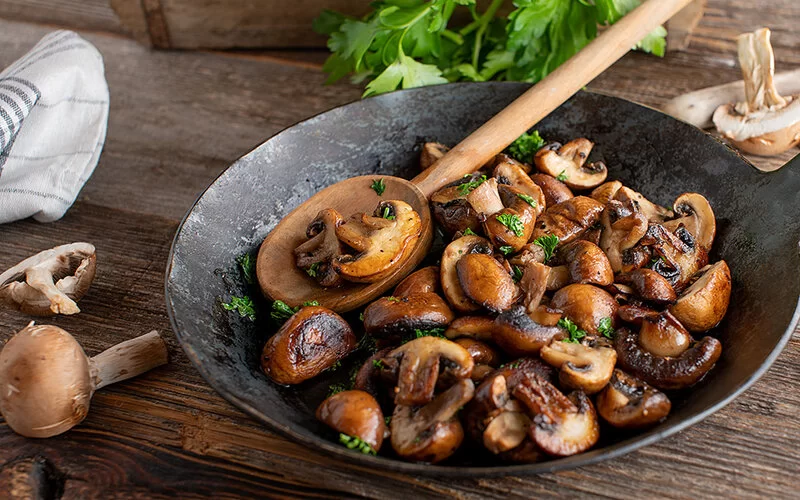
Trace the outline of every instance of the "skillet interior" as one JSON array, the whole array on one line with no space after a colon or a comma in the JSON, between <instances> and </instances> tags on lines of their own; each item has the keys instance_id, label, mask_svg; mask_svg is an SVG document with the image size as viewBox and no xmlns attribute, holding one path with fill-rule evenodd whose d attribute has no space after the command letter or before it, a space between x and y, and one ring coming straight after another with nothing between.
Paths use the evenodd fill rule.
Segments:
<instances>
[{"instance_id":1,"label":"skillet interior","mask_svg":"<svg viewBox=\"0 0 800 500\"><path fill-rule=\"evenodd\" d=\"M759 172L731 150L703 132L652 109L617 98L582 91L536 127L546 139L562 141L584 135L597 143L593 154L609 167L609 178L621 180L655 202L668 205L682 192L695 191L707 196L718 218L718 234L711 260L727 259L733 274L732 304L723 323L712 333L723 342L723 354L716 368L689 394L674 396L672 413L664 423L643 433L624 435L606 432L596 448L580 455L538 464L508 466L483 462L464 453L437 467L354 453L331 441L329 432L314 419L314 410L331 382L346 377L346 370L294 389L273 384L259 371L259 355L263 344L276 329L269 321L266 301L258 300L260 317L254 324L222 309L220 300L249 292L235 265L237 256L257 250L262 239L286 213L321 188L351 176L377 174L414 177L420 143L430 139L453 145L529 87L524 84L494 82L478 84L456 84L401 91L353 103L311 118L277 134L229 167L203 194L183 220L173 243L166 278L167 305L173 329L187 354L204 377L224 397L251 416L309 446L352 462L416 474L469 477L543 472L583 465L629 452L685 428L725 405L762 375L787 342L798 320L800 209L800 159L771 175Z\"/></svg>"}]
</instances>

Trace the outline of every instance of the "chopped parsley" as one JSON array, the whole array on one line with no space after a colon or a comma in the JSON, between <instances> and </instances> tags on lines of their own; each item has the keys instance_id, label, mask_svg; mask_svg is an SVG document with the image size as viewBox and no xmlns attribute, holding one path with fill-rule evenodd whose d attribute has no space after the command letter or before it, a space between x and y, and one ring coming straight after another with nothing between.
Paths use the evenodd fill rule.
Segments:
<instances>
[{"instance_id":1,"label":"chopped parsley","mask_svg":"<svg viewBox=\"0 0 800 500\"><path fill-rule=\"evenodd\" d=\"M230 302L222 304L223 308L230 311L236 311L240 316L248 319L254 322L256 316L255 307L252 300L249 296L240 297L232 296Z\"/></svg>"},{"instance_id":2,"label":"chopped parsley","mask_svg":"<svg viewBox=\"0 0 800 500\"><path fill-rule=\"evenodd\" d=\"M515 361L504 365L501 367L506 367L513 368L515 369L519 367L522 361L523 360L517 360Z\"/></svg>"},{"instance_id":3,"label":"chopped parsley","mask_svg":"<svg viewBox=\"0 0 800 500\"><path fill-rule=\"evenodd\" d=\"M445 338L444 333L446 328L436 327L438 328L424 329L415 329L415 337L418 338L431 336L436 337Z\"/></svg>"},{"instance_id":4,"label":"chopped parsley","mask_svg":"<svg viewBox=\"0 0 800 500\"><path fill-rule=\"evenodd\" d=\"M300 306L293 308L289 307L284 301L277 300L272 303L272 310L270 314L271 318L275 321L282 324L294 314L300 310ZM303 307L312 306L320 306L319 302L315 300L311 301L307 301L303 303Z\"/></svg>"},{"instance_id":5,"label":"chopped parsley","mask_svg":"<svg viewBox=\"0 0 800 500\"><path fill-rule=\"evenodd\" d=\"M615 331L612 325L612 321L610 317L606 317L601 319L596 329L604 336L610 339L614 338Z\"/></svg>"},{"instance_id":6,"label":"chopped parsley","mask_svg":"<svg viewBox=\"0 0 800 500\"><path fill-rule=\"evenodd\" d=\"M345 384L341 383L337 383L335 384L331 384L328 389L328 397L330 397L341 392L343 392L349 390L347 386Z\"/></svg>"},{"instance_id":7,"label":"chopped parsley","mask_svg":"<svg viewBox=\"0 0 800 500\"><path fill-rule=\"evenodd\" d=\"M249 284L255 284L255 261L249 253L246 253L236 259L239 265L246 282Z\"/></svg>"},{"instance_id":8,"label":"chopped parsley","mask_svg":"<svg viewBox=\"0 0 800 500\"><path fill-rule=\"evenodd\" d=\"M524 233L524 226L519 216L515 214L504 213L496 216L497 221L506 227L518 237L522 236Z\"/></svg>"},{"instance_id":9,"label":"chopped parsley","mask_svg":"<svg viewBox=\"0 0 800 500\"><path fill-rule=\"evenodd\" d=\"M535 208L539 205L538 204L536 200L532 197L526 194L522 193L518 193L517 196L526 202L531 206Z\"/></svg>"},{"instance_id":10,"label":"chopped parsley","mask_svg":"<svg viewBox=\"0 0 800 500\"><path fill-rule=\"evenodd\" d=\"M568 318L561 318L556 325L567 330L569 334L569 338L563 339L564 342L575 343L579 343L580 339L584 338L587 334L586 331L579 329L577 325Z\"/></svg>"},{"instance_id":11,"label":"chopped parsley","mask_svg":"<svg viewBox=\"0 0 800 500\"><path fill-rule=\"evenodd\" d=\"M402 301L398 298L393 296L390 296L386 297L386 299L391 302L398 302Z\"/></svg>"},{"instance_id":12,"label":"chopped parsley","mask_svg":"<svg viewBox=\"0 0 800 500\"><path fill-rule=\"evenodd\" d=\"M386 186L384 181L381 177L381 179L375 179L370 187L376 192L378 196L382 196L386 188Z\"/></svg>"},{"instance_id":13,"label":"chopped parsley","mask_svg":"<svg viewBox=\"0 0 800 500\"><path fill-rule=\"evenodd\" d=\"M306 273L311 277L317 277L317 272L320 265L320 263L318 262L314 262L307 270L306 268Z\"/></svg>"},{"instance_id":14,"label":"chopped parsley","mask_svg":"<svg viewBox=\"0 0 800 500\"><path fill-rule=\"evenodd\" d=\"M341 360L337 360L332 366L326 369L326 371L331 372L338 370L340 367L341 369L342 364Z\"/></svg>"},{"instance_id":15,"label":"chopped parsley","mask_svg":"<svg viewBox=\"0 0 800 500\"><path fill-rule=\"evenodd\" d=\"M462 235L465 236L471 235L475 235L477 234L470 229L471 228L467 228L463 231Z\"/></svg>"},{"instance_id":16,"label":"chopped parsley","mask_svg":"<svg viewBox=\"0 0 800 500\"><path fill-rule=\"evenodd\" d=\"M320 305L318 301L314 300L310 301L306 301L303 303L303 307L315 306L319 306ZM299 308L296 308L296 310L299 310Z\"/></svg>"},{"instance_id":17,"label":"chopped parsley","mask_svg":"<svg viewBox=\"0 0 800 500\"><path fill-rule=\"evenodd\" d=\"M339 433L339 442L349 449L353 450L369 455L376 455L376 452L370 445L359 438L342 433Z\"/></svg>"},{"instance_id":18,"label":"chopped parsley","mask_svg":"<svg viewBox=\"0 0 800 500\"><path fill-rule=\"evenodd\" d=\"M532 163L534 154L545 145L545 141L535 129L532 133L524 133L511 144L508 148L508 154L518 161L525 163Z\"/></svg>"},{"instance_id":19,"label":"chopped parsley","mask_svg":"<svg viewBox=\"0 0 800 500\"><path fill-rule=\"evenodd\" d=\"M377 352L377 345L375 339L370 335L365 333L359 340L358 344L356 348L358 350L369 352Z\"/></svg>"},{"instance_id":20,"label":"chopped parsley","mask_svg":"<svg viewBox=\"0 0 800 500\"><path fill-rule=\"evenodd\" d=\"M395 220L396 216L390 214L390 207L386 206L383 209L382 214L382 218L389 220Z\"/></svg>"},{"instance_id":21,"label":"chopped parsley","mask_svg":"<svg viewBox=\"0 0 800 500\"><path fill-rule=\"evenodd\" d=\"M361 312L359 315L359 320L363 322L364 320L364 312Z\"/></svg>"},{"instance_id":22,"label":"chopped parsley","mask_svg":"<svg viewBox=\"0 0 800 500\"><path fill-rule=\"evenodd\" d=\"M383 369L385 366L382 360L378 359L373 359L372 364L373 362L373 367L379 369Z\"/></svg>"},{"instance_id":23,"label":"chopped parsley","mask_svg":"<svg viewBox=\"0 0 800 500\"><path fill-rule=\"evenodd\" d=\"M508 245L504 245L499 247L499 251L505 255L509 255L509 254L513 253L514 249L513 247Z\"/></svg>"},{"instance_id":24,"label":"chopped parsley","mask_svg":"<svg viewBox=\"0 0 800 500\"><path fill-rule=\"evenodd\" d=\"M385 425L389 426L390 425L392 420L392 416L387 416L384 418L385 424Z\"/></svg>"},{"instance_id":25,"label":"chopped parsley","mask_svg":"<svg viewBox=\"0 0 800 500\"><path fill-rule=\"evenodd\" d=\"M558 236L553 235L546 235L535 239L533 243L541 247L544 251L545 255L544 262L546 263L553 257L553 253L559 242Z\"/></svg>"},{"instance_id":26,"label":"chopped parsley","mask_svg":"<svg viewBox=\"0 0 800 500\"><path fill-rule=\"evenodd\" d=\"M566 170L562 170L562 171L557 177L556 175L556 179L562 182L568 180L568 176L566 174Z\"/></svg>"},{"instance_id":27,"label":"chopped parsley","mask_svg":"<svg viewBox=\"0 0 800 500\"><path fill-rule=\"evenodd\" d=\"M487 180L487 175L481 175L479 179L466 182L458 186L461 195L466 195L468 194ZM466 177L470 177L470 173L464 176Z\"/></svg>"},{"instance_id":28,"label":"chopped parsley","mask_svg":"<svg viewBox=\"0 0 800 500\"><path fill-rule=\"evenodd\" d=\"M513 279L515 282L519 282L523 276L524 272L523 271L519 266L515 265L512 268L513 276L512 274Z\"/></svg>"}]
</instances>

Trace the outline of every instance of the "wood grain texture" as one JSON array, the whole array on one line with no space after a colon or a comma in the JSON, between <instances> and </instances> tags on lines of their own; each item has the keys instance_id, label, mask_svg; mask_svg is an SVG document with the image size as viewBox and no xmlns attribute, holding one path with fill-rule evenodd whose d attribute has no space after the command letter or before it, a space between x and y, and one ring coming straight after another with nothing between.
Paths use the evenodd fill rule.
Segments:
<instances>
[{"instance_id":1,"label":"wood grain texture","mask_svg":"<svg viewBox=\"0 0 800 500\"><path fill-rule=\"evenodd\" d=\"M445 481L415 478L342 464L287 440L256 423L216 394L197 374L170 331L163 298L163 278L170 242L179 220L202 189L231 162L270 135L296 121L358 97L361 89L347 84L323 87L324 75L304 60L282 62L273 55L149 52L130 39L83 32L104 54L112 98L108 141L98 169L64 219L51 225L25 221L0 226L0 268L4 269L35 252L63 243L85 239L98 247L98 274L92 288L81 302L81 315L47 320L71 332L92 356L113 345L156 328L166 339L171 362L140 377L101 390L95 395L87 421L66 434L49 440L21 439L0 422L0 496L26 498L38 492L43 498L63 493L63 498L220 498L261 497L552 498L561 497L661 498L789 498L797 496L797 451L800 447L800 340L797 333L767 375L726 408L682 433L618 459L570 471L531 477ZM738 78L732 36L765 24L775 28L776 57L789 68L800 66L800 35L794 29L800 8L793 0L760 3L737 0L712 0L688 50L661 60L638 54L625 57L589 87L655 106L680 93ZM5 67L53 27L0 21L0 67ZM29 317L3 309L0 313L0 338L4 341L28 322Z\"/></svg>"}]
</instances>

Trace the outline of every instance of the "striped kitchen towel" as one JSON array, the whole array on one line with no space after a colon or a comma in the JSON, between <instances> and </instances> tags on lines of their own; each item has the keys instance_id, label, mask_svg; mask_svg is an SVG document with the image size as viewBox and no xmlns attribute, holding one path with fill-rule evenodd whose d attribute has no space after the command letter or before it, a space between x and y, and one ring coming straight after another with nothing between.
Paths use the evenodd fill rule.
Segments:
<instances>
[{"instance_id":1,"label":"striped kitchen towel","mask_svg":"<svg viewBox=\"0 0 800 500\"><path fill-rule=\"evenodd\" d=\"M57 221L74 202L79 192L95 169L105 140L109 107L109 94L102 57L93 45L73 32L61 30L48 34L25 55L0 73L0 223L31 217L41 222Z\"/></svg>"}]
</instances>

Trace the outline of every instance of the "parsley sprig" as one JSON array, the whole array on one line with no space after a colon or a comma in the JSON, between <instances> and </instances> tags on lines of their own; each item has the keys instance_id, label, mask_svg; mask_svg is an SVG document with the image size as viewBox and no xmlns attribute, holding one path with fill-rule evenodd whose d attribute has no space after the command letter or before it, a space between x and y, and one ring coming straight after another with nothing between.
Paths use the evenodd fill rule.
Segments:
<instances>
[{"instance_id":1,"label":"parsley sprig","mask_svg":"<svg viewBox=\"0 0 800 500\"><path fill-rule=\"evenodd\" d=\"M488 179L486 175L481 175L478 179L462 183L458 187L460 195L466 195L475 189ZM469 174L464 177L470 177Z\"/></svg>"},{"instance_id":2,"label":"parsley sprig","mask_svg":"<svg viewBox=\"0 0 800 500\"><path fill-rule=\"evenodd\" d=\"M223 308L230 311L236 311L240 316L248 319L254 322L256 315L255 307L252 300L249 296L237 297L232 295L230 302L221 304Z\"/></svg>"},{"instance_id":3,"label":"parsley sprig","mask_svg":"<svg viewBox=\"0 0 800 500\"><path fill-rule=\"evenodd\" d=\"M385 181L381 178L379 179L375 179L372 184L371 187L376 193L378 196L382 196L386 188Z\"/></svg>"},{"instance_id":4,"label":"parsley sprig","mask_svg":"<svg viewBox=\"0 0 800 500\"><path fill-rule=\"evenodd\" d=\"M575 343L579 343L582 338L586 337L587 334L586 331L579 329L577 325L568 318L560 318L557 324L558 326L567 330L569 334L568 338L563 339L564 342Z\"/></svg>"},{"instance_id":5,"label":"parsley sprig","mask_svg":"<svg viewBox=\"0 0 800 500\"><path fill-rule=\"evenodd\" d=\"M529 204L531 207L536 208L538 205L537 201L532 197L526 194L520 193L518 193L517 196Z\"/></svg>"},{"instance_id":6,"label":"parsley sprig","mask_svg":"<svg viewBox=\"0 0 800 500\"><path fill-rule=\"evenodd\" d=\"M246 253L237 258L237 263L238 263L246 282L249 284L254 284L256 275L255 272L255 261L249 253Z\"/></svg>"},{"instance_id":7,"label":"parsley sprig","mask_svg":"<svg viewBox=\"0 0 800 500\"><path fill-rule=\"evenodd\" d=\"M272 303L272 309L270 315L273 320L280 324L282 324L301 309L301 305L291 309L284 301L277 300ZM307 301L303 303L303 307L310 306L318 306L320 305L318 301L314 300L315 301Z\"/></svg>"},{"instance_id":8,"label":"parsley sprig","mask_svg":"<svg viewBox=\"0 0 800 500\"><path fill-rule=\"evenodd\" d=\"M357 437L348 435L340 432L339 437L339 442L349 449L361 452L361 453L369 455L376 455L376 451L367 443Z\"/></svg>"},{"instance_id":9,"label":"parsley sprig","mask_svg":"<svg viewBox=\"0 0 800 500\"><path fill-rule=\"evenodd\" d=\"M503 213L496 216L498 222L506 227L518 237L522 236L524 233L524 226L519 216L515 214Z\"/></svg>"},{"instance_id":10,"label":"parsley sprig","mask_svg":"<svg viewBox=\"0 0 800 500\"><path fill-rule=\"evenodd\" d=\"M535 153L545 145L544 140L535 129L532 133L524 133L509 146L507 151L509 155L518 161L531 164Z\"/></svg>"},{"instance_id":11,"label":"parsley sprig","mask_svg":"<svg viewBox=\"0 0 800 500\"><path fill-rule=\"evenodd\" d=\"M546 263L552 258L554 251L560 241L556 235L547 235L536 238L533 242L536 245L540 246L544 251L545 255L544 262Z\"/></svg>"},{"instance_id":12,"label":"parsley sprig","mask_svg":"<svg viewBox=\"0 0 800 500\"><path fill-rule=\"evenodd\" d=\"M598 324L597 329L602 335L610 339L614 339L615 331L612 325L612 321L610 317L602 318Z\"/></svg>"}]
</instances>

